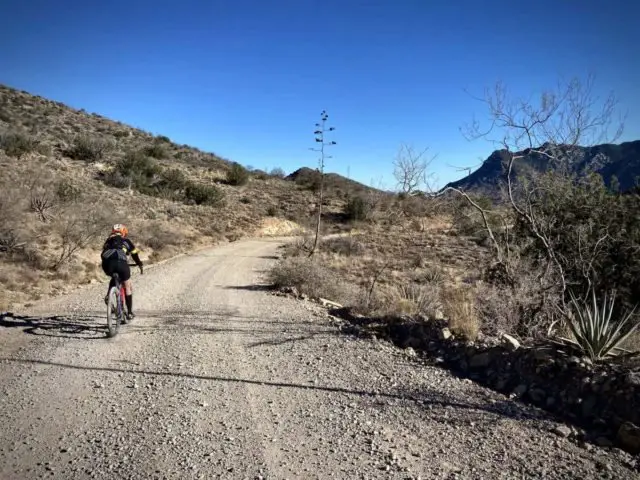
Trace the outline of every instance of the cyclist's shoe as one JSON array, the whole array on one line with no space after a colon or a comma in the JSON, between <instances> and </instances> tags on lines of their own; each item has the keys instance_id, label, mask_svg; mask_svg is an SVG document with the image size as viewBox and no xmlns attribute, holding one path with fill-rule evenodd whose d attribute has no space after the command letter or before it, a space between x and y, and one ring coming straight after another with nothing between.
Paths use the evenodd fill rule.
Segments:
<instances>
[{"instance_id":1,"label":"cyclist's shoe","mask_svg":"<svg viewBox=\"0 0 640 480\"><path fill-rule=\"evenodd\" d=\"M133 320L135 318L135 314L133 312L129 312L126 316L126 319L128 322Z\"/></svg>"}]
</instances>

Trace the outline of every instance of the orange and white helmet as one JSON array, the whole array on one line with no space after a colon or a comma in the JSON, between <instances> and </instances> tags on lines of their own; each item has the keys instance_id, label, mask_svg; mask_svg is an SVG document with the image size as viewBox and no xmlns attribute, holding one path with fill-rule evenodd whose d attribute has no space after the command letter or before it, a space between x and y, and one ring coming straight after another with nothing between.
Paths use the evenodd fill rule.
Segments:
<instances>
[{"instance_id":1,"label":"orange and white helmet","mask_svg":"<svg viewBox=\"0 0 640 480\"><path fill-rule=\"evenodd\" d=\"M112 228L112 235L120 235L124 238L127 237L128 233L128 229L125 225L121 224L114 224Z\"/></svg>"}]
</instances>

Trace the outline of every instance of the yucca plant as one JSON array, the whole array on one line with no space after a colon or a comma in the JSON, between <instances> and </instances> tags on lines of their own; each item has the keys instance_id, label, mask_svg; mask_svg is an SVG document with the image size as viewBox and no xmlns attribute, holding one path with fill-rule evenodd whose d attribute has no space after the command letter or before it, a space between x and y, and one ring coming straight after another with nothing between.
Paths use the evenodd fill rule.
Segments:
<instances>
[{"instance_id":1,"label":"yucca plant","mask_svg":"<svg viewBox=\"0 0 640 480\"><path fill-rule=\"evenodd\" d=\"M609 356L613 356L624 351L621 347L622 343L638 329L639 323L632 324L635 308L618 318L613 318L615 296L605 294L599 306L595 291L592 291L592 302L580 302L571 291L572 315L566 317L566 323L574 338L570 339L565 338L561 339L577 346L592 360L601 360Z\"/></svg>"}]
</instances>

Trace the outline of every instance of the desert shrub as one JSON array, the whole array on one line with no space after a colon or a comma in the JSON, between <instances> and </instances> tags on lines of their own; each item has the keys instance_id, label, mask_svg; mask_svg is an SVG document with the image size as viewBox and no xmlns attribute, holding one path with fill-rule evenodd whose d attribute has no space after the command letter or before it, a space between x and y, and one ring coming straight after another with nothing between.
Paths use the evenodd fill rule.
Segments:
<instances>
[{"instance_id":1,"label":"desert shrub","mask_svg":"<svg viewBox=\"0 0 640 480\"><path fill-rule=\"evenodd\" d=\"M599 174L579 177L548 173L535 178L527 190L534 192L526 197L529 210L536 223L535 228L521 216L517 216L513 231L520 244L522 255L541 267L545 267L551 251L557 260L551 265L556 283L560 283L560 273L564 276L565 282L578 297L587 298L591 290L602 291L617 291L619 300L616 304L616 313L633 308L636 299L640 297L640 257L637 252L640 241L640 196L634 192L622 195L609 192Z\"/></svg>"},{"instance_id":2,"label":"desert shrub","mask_svg":"<svg viewBox=\"0 0 640 480\"><path fill-rule=\"evenodd\" d=\"M227 173L227 177L226 180L229 185L238 186L244 185L248 182L249 178L249 171L244 167L238 163L233 163L230 169Z\"/></svg>"},{"instance_id":3,"label":"desert shrub","mask_svg":"<svg viewBox=\"0 0 640 480\"><path fill-rule=\"evenodd\" d=\"M385 291L383 295L385 299L386 315L404 315L414 317L418 315L422 315L428 318L434 318L441 307L438 288L430 285L424 286L408 283L410 284L397 285Z\"/></svg>"},{"instance_id":4,"label":"desert shrub","mask_svg":"<svg viewBox=\"0 0 640 480\"><path fill-rule=\"evenodd\" d=\"M445 274L443 270L440 266L434 265L425 265L420 273L416 276L415 280L419 283L426 283L430 284L439 285L443 283L445 278Z\"/></svg>"},{"instance_id":5,"label":"desert shrub","mask_svg":"<svg viewBox=\"0 0 640 480\"><path fill-rule=\"evenodd\" d=\"M198 205L202 205L221 206L224 202L224 193L219 189L211 185L205 185L194 183L189 183L186 188L185 193L186 199L193 202Z\"/></svg>"},{"instance_id":6,"label":"desert shrub","mask_svg":"<svg viewBox=\"0 0 640 480\"><path fill-rule=\"evenodd\" d=\"M355 221L363 221L369 219L373 211L373 205L365 197L361 196L354 196L349 198L345 207L345 213L348 220Z\"/></svg>"},{"instance_id":7,"label":"desert shrub","mask_svg":"<svg viewBox=\"0 0 640 480\"><path fill-rule=\"evenodd\" d=\"M156 138L158 142L171 143L171 141L169 137L162 135L161 135L157 137Z\"/></svg>"},{"instance_id":8,"label":"desert shrub","mask_svg":"<svg viewBox=\"0 0 640 480\"><path fill-rule=\"evenodd\" d=\"M332 272L312 259L305 257L292 257L285 258L276 263L268 273L268 281L277 288L290 287L296 288L300 294L305 294L313 298L318 298L320 297L335 300L341 298L340 285Z\"/></svg>"},{"instance_id":9,"label":"desert shrub","mask_svg":"<svg viewBox=\"0 0 640 480\"><path fill-rule=\"evenodd\" d=\"M255 179L256 178L258 180L266 180L270 177L269 176L265 171L261 170L252 170L251 173Z\"/></svg>"},{"instance_id":10,"label":"desert shrub","mask_svg":"<svg viewBox=\"0 0 640 480\"><path fill-rule=\"evenodd\" d=\"M108 143L96 137L81 135L75 138L71 147L67 150L66 154L72 159L86 161L98 161L103 158L108 149Z\"/></svg>"},{"instance_id":11,"label":"desert shrub","mask_svg":"<svg viewBox=\"0 0 640 480\"><path fill-rule=\"evenodd\" d=\"M189 184L189 182L185 174L179 169L171 168L173 169L163 169L160 171L158 180L154 183L153 187L155 195L174 200L176 201L185 199L185 190Z\"/></svg>"},{"instance_id":12,"label":"desert shrub","mask_svg":"<svg viewBox=\"0 0 640 480\"><path fill-rule=\"evenodd\" d=\"M0 133L0 146L5 152L9 156L20 158L26 154L36 151L40 144L32 137L23 133L13 132Z\"/></svg>"},{"instance_id":13,"label":"desert shrub","mask_svg":"<svg viewBox=\"0 0 640 480\"><path fill-rule=\"evenodd\" d=\"M142 151L146 156L160 160L163 159L168 158L169 154L164 144L158 143L154 143L147 146L142 149Z\"/></svg>"},{"instance_id":14,"label":"desert shrub","mask_svg":"<svg viewBox=\"0 0 640 480\"><path fill-rule=\"evenodd\" d=\"M274 206L275 205L270 205L267 209L266 214L271 217L275 217L277 216L279 212L278 207Z\"/></svg>"},{"instance_id":15,"label":"desert shrub","mask_svg":"<svg viewBox=\"0 0 640 480\"><path fill-rule=\"evenodd\" d=\"M281 179L285 178L286 174L284 170L282 168L276 167L271 170L269 174L273 177L281 178Z\"/></svg>"},{"instance_id":16,"label":"desert shrub","mask_svg":"<svg viewBox=\"0 0 640 480\"><path fill-rule=\"evenodd\" d=\"M154 222L140 232L143 236L140 239L140 244L144 246L149 247L156 251L159 251L165 248L180 245L184 242L184 238L180 233L176 233L176 229L167 227L169 226L158 222Z\"/></svg>"},{"instance_id":17,"label":"desert shrub","mask_svg":"<svg viewBox=\"0 0 640 480\"><path fill-rule=\"evenodd\" d=\"M55 192L56 196L60 201L64 203L69 202L74 202L80 199L82 192L80 188L71 181L67 179L63 179L57 184Z\"/></svg>"},{"instance_id":18,"label":"desert shrub","mask_svg":"<svg viewBox=\"0 0 640 480\"><path fill-rule=\"evenodd\" d=\"M117 130L112 133L112 134L114 138L119 139L125 138L129 136L129 132L122 130Z\"/></svg>"},{"instance_id":19,"label":"desert shrub","mask_svg":"<svg viewBox=\"0 0 640 480\"><path fill-rule=\"evenodd\" d=\"M52 270L58 270L74 258L78 251L90 245L110 224L106 211L99 209L91 209L78 205L67 209L62 214L58 216L56 224L54 226L54 237L58 243L58 251L51 265Z\"/></svg>"},{"instance_id":20,"label":"desert shrub","mask_svg":"<svg viewBox=\"0 0 640 480\"><path fill-rule=\"evenodd\" d=\"M322 246L323 250L345 256L360 255L364 253L364 246L357 239L352 236L340 237L327 239L322 242Z\"/></svg>"},{"instance_id":21,"label":"desert shrub","mask_svg":"<svg viewBox=\"0 0 640 480\"><path fill-rule=\"evenodd\" d=\"M117 163L115 171L119 173L123 177L129 179L134 187L141 189L149 186L152 179L161 172L161 168L150 158L141 151L130 151Z\"/></svg>"},{"instance_id":22,"label":"desert shrub","mask_svg":"<svg viewBox=\"0 0 640 480\"><path fill-rule=\"evenodd\" d=\"M480 324L475 307L475 298L473 293L470 288L461 286L452 286L441 290L441 299L444 315L448 322L450 328L454 333L472 341L476 339L480 330Z\"/></svg>"},{"instance_id":23,"label":"desert shrub","mask_svg":"<svg viewBox=\"0 0 640 480\"><path fill-rule=\"evenodd\" d=\"M565 319L566 326L572 335L568 338L563 339L592 360L600 360L626 352L621 348L627 339L634 334L640 325L634 319L634 310L627 312L620 316L614 315L615 294L611 295L604 294L601 300L597 298L595 291L592 291L591 302L577 299L571 292L571 308Z\"/></svg>"}]
</instances>

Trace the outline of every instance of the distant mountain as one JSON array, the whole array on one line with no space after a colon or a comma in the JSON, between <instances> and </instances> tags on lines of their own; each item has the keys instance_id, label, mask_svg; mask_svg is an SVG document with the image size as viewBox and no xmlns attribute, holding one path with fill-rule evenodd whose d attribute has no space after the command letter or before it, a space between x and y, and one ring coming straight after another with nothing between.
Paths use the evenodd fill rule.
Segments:
<instances>
[{"instance_id":1,"label":"distant mountain","mask_svg":"<svg viewBox=\"0 0 640 480\"><path fill-rule=\"evenodd\" d=\"M582 174L589 172L598 172L603 178L606 185L610 186L611 179L614 175L618 180L621 192L632 189L636 184L636 178L640 177L640 140L616 144L604 144L591 147L577 147L571 163L571 173ZM457 181L449 183L446 187L452 187L491 195L497 193L500 180L506 180L506 173L505 168L509 157L506 150L496 150L488 157L478 169L467 176ZM543 172L554 167L547 157L530 150L517 153L524 156L514 161L514 178L518 176L527 176L528 172L534 171Z\"/></svg>"},{"instance_id":2,"label":"distant mountain","mask_svg":"<svg viewBox=\"0 0 640 480\"><path fill-rule=\"evenodd\" d=\"M370 191L377 191L373 188L335 173L324 173L326 190L338 194L353 194L362 193ZM319 178L319 174L318 170L306 167L303 167L286 176L286 180L292 181L300 185L306 186L311 188Z\"/></svg>"}]
</instances>

